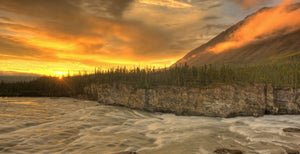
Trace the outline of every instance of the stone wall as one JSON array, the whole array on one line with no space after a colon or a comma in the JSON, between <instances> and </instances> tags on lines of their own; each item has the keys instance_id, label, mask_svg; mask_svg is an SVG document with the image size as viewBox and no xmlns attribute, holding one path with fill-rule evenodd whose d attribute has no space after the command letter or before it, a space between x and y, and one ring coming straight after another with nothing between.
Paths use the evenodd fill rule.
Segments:
<instances>
[{"instance_id":1,"label":"stone wall","mask_svg":"<svg viewBox=\"0 0 300 154\"><path fill-rule=\"evenodd\" d=\"M243 86L231 85L224 85L209 89L191 88L185 87L161 86L151 89L143 89L132 86L119 84L111 85L106 84L100 85L93 84L85 88L85 92L89 97L97 100L101 103L109 105L117 105L154 112L163 112L174 113L178 115L193 115L219 117L250 116L261 116L265 114L300 114L300 89L296 90L289 88L277 89L269 85L257 84Z\"/></svg>"}]
</instances>

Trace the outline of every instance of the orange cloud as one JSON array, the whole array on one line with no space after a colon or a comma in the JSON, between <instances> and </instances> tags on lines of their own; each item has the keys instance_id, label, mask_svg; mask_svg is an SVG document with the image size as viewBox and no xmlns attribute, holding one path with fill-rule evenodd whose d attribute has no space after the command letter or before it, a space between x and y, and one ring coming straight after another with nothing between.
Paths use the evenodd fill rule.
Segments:
<instances>
[{"instance_id":1,"label":"orange cloud","mask_svg":"<svg viewBox=\"0 0 300 154\"><path fill-rule=\"evenodd\" d=\"M44 25L37 28L36 23L21 23L24 24L0 23L0 28L5 29L7 34L2 34L2 40L0 42L0 66L2 71L10 71L12 70L20 72L34 73L48 75L52 75L56 72L70 72L71 74L75 74L80 70L86 70L93 71L95 67L101 66L102 69L107 69L114 66L131 65L136 63L140 66L151 65L151 66L162 67L171 65L178 57L174 57L170 58L170 54L167 59L165 58L156 58L145 56L144 57L134 51L136 49L145 50L145 47L150 47L149 51L154 48L150 48L154 45L159 46L159 43L156 45L156 41L163 43L160 36L155 32L151 33L151 30L146 30L145 27L133 26L125 24L119 25L112 23L93 19L93 27L87 30L93 35L86 34L74 35L66 34L62 32L58 32L54 30L48 29ZM28 27L23 25L31 25L33 27ZM148 37L144 37L147 33ZM153 39L157 36L157 40ZM108 29L106 31L102 29Z\"/></svg>"},{"instance_id":2,"label":"orange cloud","mask_svg":"<svg viewBox=\"0 0 300 154\"><path fill-rule=\"evenodd\" d=\"M278 6L274 8L268 8L263 10L252 16L248 17L238 30L234 32L230 38L225 42L220 43L213 47L209 48L209 51L216 53L220 53L227 50L241 47L255 41L258 41L275 35L279 35L283 33L288 33L295 30L299 29L300 25L300 11L299 7L297 8L293 8L289 5L294 1L292 0L285 0Z\"/></svg>"}]
</instances>

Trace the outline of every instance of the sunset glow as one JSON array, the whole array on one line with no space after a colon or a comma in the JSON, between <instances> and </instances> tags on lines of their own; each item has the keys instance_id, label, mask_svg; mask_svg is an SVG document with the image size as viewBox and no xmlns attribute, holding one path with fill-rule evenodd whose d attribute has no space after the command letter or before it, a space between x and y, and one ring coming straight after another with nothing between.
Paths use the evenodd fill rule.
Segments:
<instances>
[{"instance_id":1,"label":"sunset glow","mask_svg":"<svg viewBox=\"0 0 300 154\"><path fill-rule=\"evenodd\" d=\"M118 66L130 68L135 66L162 68L170 66L191 50L201 45L249 14L264 6L274 6L280 4L281 0L269 0L265 2L254 0L231 0L225 1L213 0L209 1L189 0L91 0L30 0L26 1L12 0L0 0L0 72L17 72L56 76L74 75L81 71L93 72L96 68L107 69ZM274 30L287 26L298 26L300 22L295 16L299 16L299 10L288 12L280 8L271 12L267 11L257 15L252 24L246 24L244 28L227 41L209 49L217 54L228 49L239 47L254 40L262 34L270 34ZM260 17L264 15L270 16L269 20L262 23ZM286 5L296 1L286 1L280 5ZM252 28L260 23L260 29ZM248 29L254 30L249 34Z\"/></svg>"},{"instance_id":2,"label":"sunset glow","mask_svg":"<svg viewBox=\"0 0 300 154\"><path fill-rule=\"evenodd\" d=\"M55 72L56 78L57 76L60 80L64 78L63 77L67 75L67 73L65 72Z\"/></svg>"}]
</instances>

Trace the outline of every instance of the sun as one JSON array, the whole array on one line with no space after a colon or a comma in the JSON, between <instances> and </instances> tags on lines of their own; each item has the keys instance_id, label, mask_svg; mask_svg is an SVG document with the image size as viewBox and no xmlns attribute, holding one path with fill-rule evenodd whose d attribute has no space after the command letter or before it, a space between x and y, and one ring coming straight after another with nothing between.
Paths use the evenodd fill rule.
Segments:
<instances>
[{"instance_id":1,"label":"sun","mask_svg":"<svg viewBox=\"0 0 300 154\"><path fill-rule=\"evenodd\" d=\"M63 78L66 74L66 72L56 72L54 73L56 77L60 80L64 79Z\"/></svg>"}]
</instances>

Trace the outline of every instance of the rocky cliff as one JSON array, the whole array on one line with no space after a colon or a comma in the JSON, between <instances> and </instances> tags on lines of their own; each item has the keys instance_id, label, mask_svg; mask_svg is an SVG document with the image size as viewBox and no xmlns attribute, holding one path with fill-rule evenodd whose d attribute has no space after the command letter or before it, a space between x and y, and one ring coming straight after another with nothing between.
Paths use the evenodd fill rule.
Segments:
<instances>
[{"instance_id":1,"label":"rocky cliff","mask_svg":"<svg viewBox=\"0 0 300 154\"><path fill-rule=\"evenodd\" d=\"M292 88L273 88L271 85L257 84L243 86L233 85L224 85L213 88L207 89L185 87L161 86L151 89L143 89L132 86L119 84L113 85L103 84L105 85L98 85L94 84L85 88L85 92L89 97L97 100L101 103L109 105L117 105L154 112L163 112L174 113L178 115L191 115L200 116L223 117L246 116L262 116L266 114L300 114L300 89L296 90Z\"/></svg>"}]
</instances>

